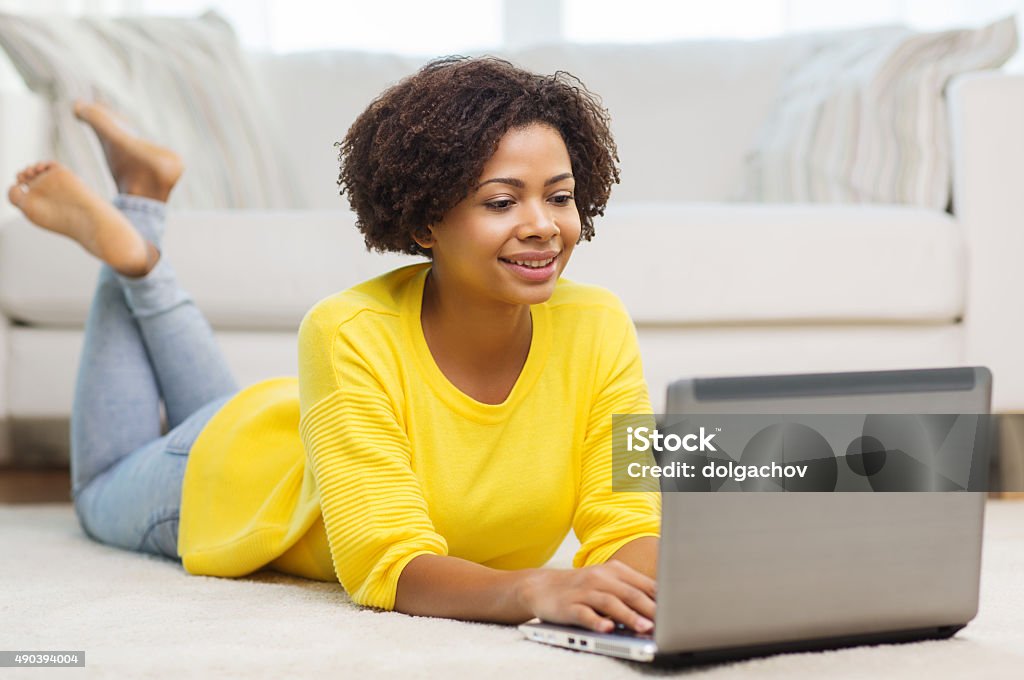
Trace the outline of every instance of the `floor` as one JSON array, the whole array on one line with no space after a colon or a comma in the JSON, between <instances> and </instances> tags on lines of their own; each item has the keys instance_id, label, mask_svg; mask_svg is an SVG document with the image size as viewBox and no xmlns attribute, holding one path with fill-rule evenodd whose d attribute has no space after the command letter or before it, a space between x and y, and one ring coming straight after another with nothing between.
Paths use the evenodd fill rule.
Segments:
<instances>
[{"instance_id":1,"label":"floor","mask_svg":"<svg viewBox=\"0 0 1024 680\"><path fill-rule=\"evenodd\" d=\"M987 505L980 610L976 619L949 641L863 647L832 652L791 654L697 668L654 671L624 662L527 643L513 627L467 623L364 610L352 604L337 585L315 582L266 571L236 579L190 576L172 561L110 548L85 538L69 505L70 474L66 467L27 469L0 468L0 523L5 543L18 549L0 552L0 602L20 625L11 644L20 649L74 649L86 652L82 677L176 677L232 671L245 678L282 677L301 667L305 674L416 678L477 676L487 673L538 680L584 680L595 677L633 679L653 675L694 675L763 680L828 677L855 680L865 676L898 678L1011 677L1024 665L1019 643L1024 599L1019 576L1024 568L1024 493L1015 494L1016 502L997 501ZM568 566L571 554L565 554L557 566Z\"/></svg>"},{"instance_id":2,"label":"floor","mask_svg":"<svg viewBox=\"0 0 1024 680\"><path fill-rule=\"evenodd\" d=\"M30 469L0 468L0 504L47 503L70 502L70 473L67 467Z\"/></svg>"},{"instance_id":3,"label":"floor","mask_svg":"<svg viewBox=\"0 0 1024 680\"><path fill-rule=\"evenodd\" d=\"M482 677L535 680L631 680L680 675L711 680L769 680L893 678L974 679L1020 677L1024 662L1024 579L1024 502L994 501L986 508L979 615L952 639L908 644L867 646L837 651L789 654L705 667L661 670L527 642L513 625L479 624L377 611L354 606L337 583L320 583L264 570L238 579L188 575L177 562L100 545L84 536L69 503L0 505L0 575L0 610L2 614L4 645L11 650L83 650L85 667L66 672L76 678L128 678L235 677L257 680L296 676L390 678L433 680ZM56 677L61 671L44 672L24 671L24 677ZM567 567L573 555L563 552L551 566ZM23 677L12 668L1 677Z\"/></svg>"}]
</instances>

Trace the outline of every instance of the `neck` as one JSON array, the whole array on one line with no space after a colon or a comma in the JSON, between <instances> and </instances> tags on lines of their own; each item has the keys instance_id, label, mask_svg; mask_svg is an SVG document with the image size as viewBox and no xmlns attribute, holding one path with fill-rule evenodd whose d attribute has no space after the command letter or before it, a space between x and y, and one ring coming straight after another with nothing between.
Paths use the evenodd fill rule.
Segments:
<instances>
[{"instance_id":1,"label":"neck","mask_svg":"<svg viewBox=\"0 0 1024 680\"><path fill-rule=\"evenodd\" d=\"M444 290L431 269L425 283L421 321L424 332L432 351L451 357L460 357L460 361L470 365L490 365L526 356L532 339L532 319L529 305L503 305L461 297Z\"/></svg>"}]
</instances>

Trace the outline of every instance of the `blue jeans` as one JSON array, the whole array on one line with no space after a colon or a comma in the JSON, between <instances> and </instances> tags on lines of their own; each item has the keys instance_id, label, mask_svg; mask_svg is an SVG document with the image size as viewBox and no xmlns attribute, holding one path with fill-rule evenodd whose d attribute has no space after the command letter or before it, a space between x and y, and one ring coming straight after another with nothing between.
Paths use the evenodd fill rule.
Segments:
<instances>
[{"instance_id":1,"label":"blue jeans","mask_svg":"<svg viewBox=\"0 0 1024 680\"><path fill-rule=\"evenodd\" d=\"M178 522L183 478L191 446L208 419L239 389L214 338L212 329L189 295L179 285L170 263L163 256L145 277L125 277L103 264L87 321L71 416L71 469L72 495L76 513L85 533L97 541L128 550L162 555L180 561L177 551ZM121 195L113 201L145 239L160 248L165 222L165 204L150 199ZM165 405L167 432L163 431L160 409L161 397Z\"/></svg>"}]
</instances>

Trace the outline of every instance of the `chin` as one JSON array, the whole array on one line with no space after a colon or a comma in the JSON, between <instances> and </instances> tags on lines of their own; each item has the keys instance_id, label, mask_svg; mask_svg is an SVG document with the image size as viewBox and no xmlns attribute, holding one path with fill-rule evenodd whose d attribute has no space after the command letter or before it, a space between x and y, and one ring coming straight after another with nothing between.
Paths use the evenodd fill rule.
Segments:
<instances>
[{"instance_id":1,"label":"chin","mask_svg":"<svg viewBox=\"0 0 1024 680\"><path fill-rule=\"evenodd\" d=\"M555 281L549 282L541 286L537 286L518 295L518 303L531 305L540 304L548 301L553 295L555 288Z\"/></svg>"}]
</instances>

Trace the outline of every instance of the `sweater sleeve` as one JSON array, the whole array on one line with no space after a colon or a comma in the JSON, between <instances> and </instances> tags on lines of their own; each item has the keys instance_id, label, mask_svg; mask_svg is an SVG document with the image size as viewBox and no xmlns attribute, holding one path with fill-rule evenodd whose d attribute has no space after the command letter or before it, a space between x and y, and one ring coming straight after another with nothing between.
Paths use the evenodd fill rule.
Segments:
<instances>
[{"instance_id":1,"label":"sweater sleeve","mask_svg":"<svg viewBox=\"0 0 1024 680\"><path fill-rule=\"evenodd\" d=\"M579 498L573 521L573 528L582 545L574 558L574 566L578 568L606 562L623 545L642 536L659 536L661 501L659 492L612 491L612 414L651 414L652 410L643 371L635 330L626 310L616 298L619 307L604 326L597 369L598 381L595 397L590 406L587 429L581 456L581 477Z\"/></svg>"},{"instance_id":2,"label":"sweater sleeve","mask_svg":"<svg viewBox=\"0 0 1024 680\"><path fill-rule=\"evenodd\" d=\"M356 604L393 609L399 577L406 564L420 554L447 554L447 542L435 531L419 481L411 468L411 446L381 379L380 368L394 363L383 343L376 343L358 324L340 323L314 308L303 320L299 332L300 435L317 484L325 528L335 572L340 582Z\"/></svg>"}]
</instances>

